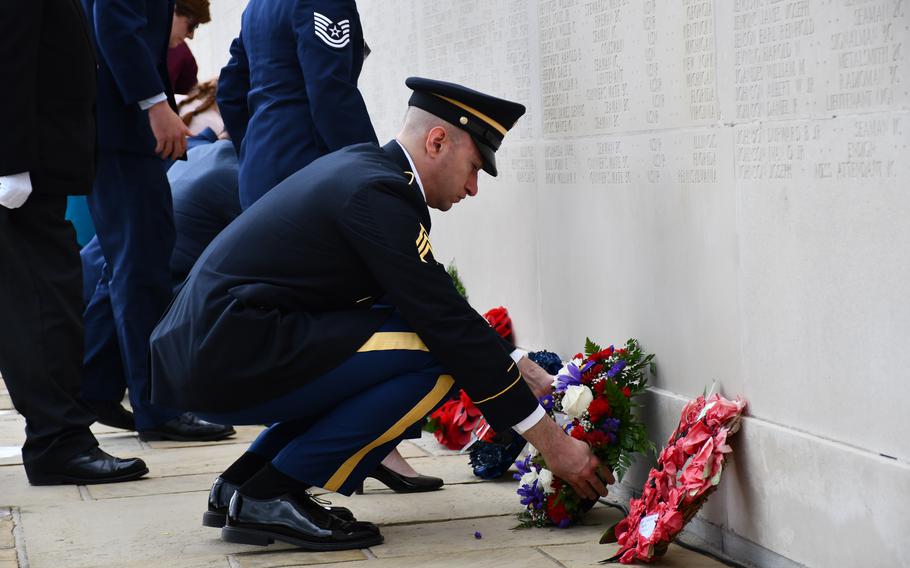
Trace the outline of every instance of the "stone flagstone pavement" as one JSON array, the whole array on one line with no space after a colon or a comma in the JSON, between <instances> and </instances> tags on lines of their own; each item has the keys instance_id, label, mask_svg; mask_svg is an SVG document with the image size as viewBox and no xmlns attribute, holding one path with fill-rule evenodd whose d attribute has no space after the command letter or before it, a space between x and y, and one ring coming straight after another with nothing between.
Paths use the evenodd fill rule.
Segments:
<instances>
[{"instance_id":1,"label":"stone flagstone pavement","mask_svg":"<svg viewBox=\"0 0 910 568\"><path fill-rule=\"evenodd\" d=\"M18 449L24 439L24 420L14 411L4 386L0 379L0 568L78 568L163 566L197 568L267 568L330 565L334 568L451 567L589 567L612 555L616 545L597 545L602 528L619 519L620 511L603 505L595 506L582 525L565 530L553 529L513 530L519 508L512 478L486 482L472 476L466 456L443 449L430 437L401 443L400 449L419 472L442 477L447 482L443 491L399 496L371 478L366 482L364 495L349 498L334 494L324 495L334 503L350 507L359 518L379 524L386 540L382 545L362 550L316 553L295 551L290 545L277 544L264 548L223 543L217 530L201 526L207 491L214 477L238 456L259 431L257 427L239 427L236 438L214 443L141 442L135 434L96 425L92 427L105 450L120 457L142 456L151 470L145 479L129 483L83 486L32 487L27 483ZM659 567L715 568L724 564L674 544Z\"/></svg>"}]
</instances>

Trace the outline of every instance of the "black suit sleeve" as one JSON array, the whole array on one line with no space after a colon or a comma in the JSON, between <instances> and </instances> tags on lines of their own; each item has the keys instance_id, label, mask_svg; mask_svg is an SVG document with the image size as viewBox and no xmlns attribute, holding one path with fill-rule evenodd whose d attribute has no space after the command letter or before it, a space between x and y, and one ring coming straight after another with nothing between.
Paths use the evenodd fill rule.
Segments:
<instances>
[{"instance_id":1,"label":"black suit sleeve","mask_svg":"<svg viewBox=\"0 0 910 568\"><path fill-rule=\"evenodd\" d=\"M0 1L0 74L0 123L4 126L0 138L0 177L34 170L37 164L37 99L38 55L44 4L44 0Z\"/></svg>"},{"instance_id":2,"label":"black suit sleeve","mask_svg":"<svg viewBox=\"0 0 910 568\"><path fill-rule=\"evenodd\" d=\"M368 266L388 297L419 335L430 350L451 373L457 382L468 394L496 430L505 430L524 419L535 410L538 403L523 380L517 367L490 326L458 293L444 267L434 259L428 236L415 209L398 195L396 191L418 191L410 186L400 187L369 187L356 192L347 203L340 224L350 243Z\"/></svg>"}]
</instances>

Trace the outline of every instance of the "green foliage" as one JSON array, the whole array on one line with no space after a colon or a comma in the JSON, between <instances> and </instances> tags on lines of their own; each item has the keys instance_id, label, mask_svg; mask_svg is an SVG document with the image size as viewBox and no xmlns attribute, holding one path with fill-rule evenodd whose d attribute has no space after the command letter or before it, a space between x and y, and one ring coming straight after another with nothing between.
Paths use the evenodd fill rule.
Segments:
<instances>
[{"instance_id":1,"label":"green foliage","mask_svg":"<svg viewBox=\"0 0 910 568\"><path fill-rule=\"evenodd\" d=\"M457 268L454 259L449 264L447 268L447 272L451 278L456 289L461 296L467 300L468 296L465 288L459 276Z\"/></svg>"},{"instance_id":2,"label":"green foliage","mask_svg":"<svg viewBox=\"0 0 910 568\"><path fill-rule=\"evenodd\" d=\"M593 342L590 338L586 338L585 345L584 349L585 357L589 357L593 354L601 351L601 347L597 344Z\"/></svg>"}]
</instances>

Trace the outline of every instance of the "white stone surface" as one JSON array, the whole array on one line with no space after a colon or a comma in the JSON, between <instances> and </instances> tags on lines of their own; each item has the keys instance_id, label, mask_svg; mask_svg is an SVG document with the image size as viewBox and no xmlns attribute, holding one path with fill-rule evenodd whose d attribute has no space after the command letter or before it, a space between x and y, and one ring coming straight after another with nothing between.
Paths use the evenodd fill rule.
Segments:
<instances>
[{"instance_id":1,"label":"white stone surface","mask_svg":"<svg viewBox=\"0 0 910 568\"><path fill-rule=\"evenodd\" d=\"M524 103L529 108L499 151L500 178L481 177L480 195L445 215L434 214L433 250L445 263L454 258L476 309L508 306L522 347L552 349L567 357L579 349L586 334L601 342L620 342L633 335L658 356L655 388L643 412L658 443L665 441L683 401L716 382L721 393L746 396L750 413L728 478L701 514L703 519L784 557L809 566L901 564L896 548L910 529L910 444L903 433L909 431L910 305L907 301L910 193L910 11L903 0L688 0L666 3L627 0L359 1L370 55L360 84L380 140L396 134L409 93L403 79L414 74L453 81ZM226 48L239 23L242 0L220 0L214 24L201 28L193 48L205 52L199 68L217 70L227 59ZM630 485L644 477L644 461L629 473Z\"/></svg>"}]
</instances>

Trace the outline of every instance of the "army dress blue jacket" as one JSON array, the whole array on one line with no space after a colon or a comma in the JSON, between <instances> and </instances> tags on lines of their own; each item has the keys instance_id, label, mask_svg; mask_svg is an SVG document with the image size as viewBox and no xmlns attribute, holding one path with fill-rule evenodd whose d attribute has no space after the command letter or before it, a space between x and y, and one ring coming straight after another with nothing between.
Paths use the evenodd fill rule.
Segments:
<instances>
[{"instance_id":1,"label":"army dress blue jacket","mask_svg":"<svg viewBox=\"0 0 910 568\"><path fill-rule=\"evenodd\" d=\"M153 402L195 411L227 412L262 403L292 391L351 357L390 315L392 307L372 305L380 300L396 307L429 349L475 402L495 429L505 430L529 416L538 405L501 339L456 290L444 267L433 258L429 237L430 215L401 147L394 141L382 148L369 144L354 145L321 158L285 180L237 218L205 250L151 337Z\"/></svg>"}]
</instances>

